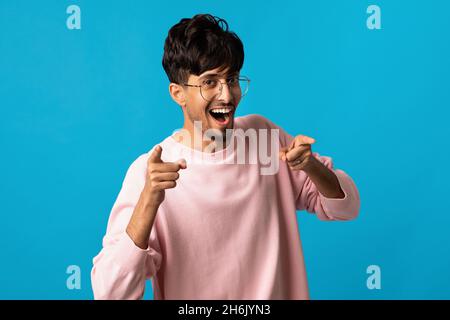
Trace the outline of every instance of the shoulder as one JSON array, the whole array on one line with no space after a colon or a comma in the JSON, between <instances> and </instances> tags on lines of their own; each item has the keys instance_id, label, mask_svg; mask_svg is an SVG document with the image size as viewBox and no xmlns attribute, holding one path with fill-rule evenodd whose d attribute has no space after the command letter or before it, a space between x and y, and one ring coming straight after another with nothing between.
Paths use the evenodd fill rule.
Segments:
<instances>
[{"instance_id":1,"label":"shoulder","mask_svg":"<svg viewBox=\"0 0 450 320\"><path fill-rule=\"evenodd\" d=\"M145 176L147 168L147 161L151 151L154 149L152 147L152 150L146 153L144 153L140 155L132 161L127 170L126 174L125 179L129 181L134 181L136 182L140 180L145 179Z\"/></svg>"},{"instance_id":2,"label":"shoulder","mask_svg":"<svg viewBox=\"0 0 450 320\"><path fill-rule=\"evenodd\" d=\"M241 128L245 131L246 130L252 128L256 130L265 129L271 134L275 132L278 134L281 145L285 146L289 145L293 137L281 127L276 124L267 118L257 114L250 114L242 117L236 118L236 127Z\"/></svg>"},{"instance_id":3,"label":"shoulder","mask_svg":"<svg viewBox=\"0 0 450 320\"><path fill-rule=\"evenodd\" d=\"M261 115L257 114L251 114L239 117L238 116L235 120L236 122L236 126L240 128L247 129L253 128L254 129L279 129L279 127L270 120Z\"/></svg>"},{"instance_id":4,"label":"shoulder","mask_svg":"<svg viewBox=\"0 0 450 320\"><path fill-rule=\"evenodd\" d=\"M126 178L129 179L141 179L141 177L145 177L147 168L147 163L150 156L154 150L157 145L163 145L163 141L159 143L154 145L147 151L140 154L132 160L128 167L126 174Z\"/></svg>"},{"instance_id":5,"label":"shoulder","mask_svg":"<svg viewBox=\"0 0 450 320\"><path fill-rule=\"evenodd\" d=\"M163 140L158 143L154 145L147 151L141 154L134 159L129 167L128 171L145 171L147 167L147 163L150 156L158 145L162 147L163 150L162 155L162 160L165 161L167 156L170 152L173 146L173 141L172 141L170 136Z\"/></svg>"}]
</instances>

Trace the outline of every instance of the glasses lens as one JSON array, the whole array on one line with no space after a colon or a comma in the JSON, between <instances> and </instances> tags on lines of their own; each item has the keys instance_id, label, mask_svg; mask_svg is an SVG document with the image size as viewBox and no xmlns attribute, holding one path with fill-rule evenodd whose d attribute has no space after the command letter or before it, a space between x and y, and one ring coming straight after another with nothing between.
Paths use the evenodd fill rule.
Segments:
<instances>
[{"instance_id":1,"label":"glasses lens","mask_svg":"<svg viewBox=\"0 0 450 320\"><path fill-rule=\"evenodd\" d=\"M200 88L200 92L203 98L208 101L212 101L215 98L220 95L224 85L219 80L213 79L210 79L203 81L202 85ZM240 96L242 97L247 94L249 85L248 79L244 78L231 78L227 80L227 85L229 89L231 94L236 97Z\"/></svg>"},{"instance_id":2,"label":"glasses lens","mask_svg":"<svg viewBox=\"0 0 450 320\"><path fill-rule=\"evenodd\" d=\"M219 95L221 90L221 82L215 79L207 79L202 82L202 86L200 88L200 92L203 98L208 101L212 101L213 100L215 96Z\"/></svg>"},{"instance_id":3,"label":"glasses lens","mask_svg":"<svg viewBox=\"0 0 450 320\"><path fill-rule=\"evenodd\" d=\"M249 83L248 79L244 78L243 79L239 79L239 86L241 93L241 95L242 97L246 95L248 91L249 87Z\"/></svg>"}]
</instances>

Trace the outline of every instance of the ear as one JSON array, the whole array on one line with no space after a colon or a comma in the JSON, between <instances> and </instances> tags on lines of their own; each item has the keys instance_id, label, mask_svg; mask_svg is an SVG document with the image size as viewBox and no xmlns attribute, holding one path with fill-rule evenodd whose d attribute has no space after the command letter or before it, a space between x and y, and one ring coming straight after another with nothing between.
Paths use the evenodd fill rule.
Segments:
<instances>
[{"instance_id":1,"label":"ear","mask_svg":"<svg viewBox=\"0 0 450 320\"><path fill-rule=\"evenodd\" d=\"M179 105L183 107L186 103L186 99L183 87L181 85L174 83L170 83L169 86L169 92L173 100Z\"/></svg>"}]
</instances>

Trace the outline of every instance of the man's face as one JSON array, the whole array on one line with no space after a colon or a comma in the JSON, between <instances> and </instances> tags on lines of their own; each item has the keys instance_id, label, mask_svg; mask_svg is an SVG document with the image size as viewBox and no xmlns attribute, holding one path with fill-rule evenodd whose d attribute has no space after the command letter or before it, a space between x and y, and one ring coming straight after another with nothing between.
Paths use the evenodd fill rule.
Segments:
<instances>
[{"instance_id":1,"label":"man's face","mask_svg":"<svg viewBox=\"0 0 450 320\"><path fill-rule=\"evenodd\" d=\"M228 129L232 129L234 125L234 115L241 98L241 94L236 94L235 90L230 90L230 88L226 83L228 78L235 76L240 76L237 72L233 74L228 73L228 69L219 72L220 67L205 72L198 76L190 74L187 83L193 85L201 85L205 81L211 84L211 80L222 82L222 91L218 94L208 101L203 98L199 87L184 87L186 100L186 104L184 109L185 115L185 120L188 121L191 128L194 126L194 121L201 121L203 132L209 129L217 129L224 133ZM203 90L203 96L205 96L205 91Z\"/></svg>"}]
</instances>

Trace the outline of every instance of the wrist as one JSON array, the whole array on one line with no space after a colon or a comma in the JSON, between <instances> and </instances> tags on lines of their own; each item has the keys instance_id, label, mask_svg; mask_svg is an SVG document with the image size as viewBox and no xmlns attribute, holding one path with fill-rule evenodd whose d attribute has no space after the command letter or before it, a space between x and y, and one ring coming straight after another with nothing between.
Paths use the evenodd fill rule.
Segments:
<instances>
[{"instance_id":1,"label":"wrist","mask_svg":"<svg viewBox=\"0 0 450 320\"><path fill-rule=\"evenodd\" d=\"M150 186L146 184L145 185L140 196L140 201L143 207L147 210L153 209L156 210L158 209L162 201L159 201L160 197L161 197L159 193L155 192L155 190Z\"/></svg>"}]
</instances>

